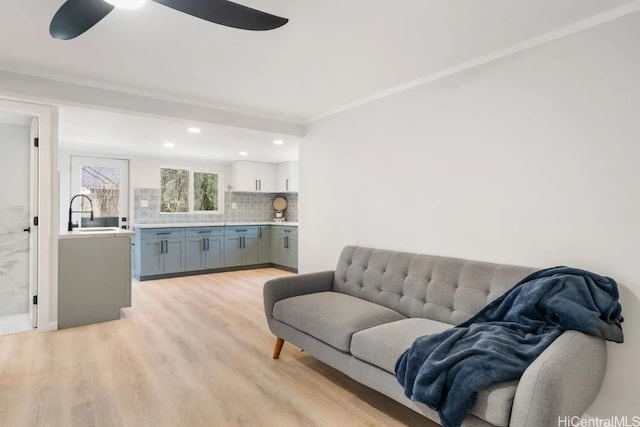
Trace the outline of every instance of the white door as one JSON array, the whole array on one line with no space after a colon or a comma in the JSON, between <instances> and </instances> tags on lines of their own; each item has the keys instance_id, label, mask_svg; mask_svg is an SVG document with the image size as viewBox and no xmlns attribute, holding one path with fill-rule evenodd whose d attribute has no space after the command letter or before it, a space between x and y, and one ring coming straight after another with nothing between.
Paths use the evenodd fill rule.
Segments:
<instances>
[{"instance_id":1,"label":"white door","mask_svg":"<svg viewBox=\"0 0 640 427\"><path fill-rule=\"evenodd\" d=\"M83 197L76 198L71 209L75 211L84 211L85 213L73 213L72 222L78 223L80 227L118 227L129 228L129 188L128 184L129 168L129 160L118 159L75 156L71 156L71 197L80 194L86 195L92 200L94 216L94 221L90 221L90 216L91 204Z\"/></svg>"},{"instance_id":2,"label":"white door","mask_svg":"<svg viewBox=\"0 0 640 427\"><path fill-rule=\"evenodd\" d=\"M37 262L33 265L32 260L38 260L35 246L31 244L36 238L29 238L34 228L30 227L32 211L32 190L37 196L37 180L31 181L32 161L31 117L0 111L0 145L2 152L0 159L0 318L11 319L9 323L18 324L35 325L36 319L28 315L35 312L32 302L33 290L30 286L30 278L35 287L37 282L29 270L36 270ZM15 331L14 326L6 326Z\"/></svg>"}]
</instances>

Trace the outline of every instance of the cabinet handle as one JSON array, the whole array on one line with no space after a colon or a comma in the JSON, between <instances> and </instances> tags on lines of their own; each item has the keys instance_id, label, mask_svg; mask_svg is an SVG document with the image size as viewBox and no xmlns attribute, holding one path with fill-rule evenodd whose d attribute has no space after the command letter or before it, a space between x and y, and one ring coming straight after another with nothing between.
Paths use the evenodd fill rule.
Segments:
<instances>
[{"instance_id":1,"label":"cabinet handle","mask_svg":"<svg viewBox=\"0 0 640 427\"><path fill-rule=\"evenodd\" d=\"M199 231L199 234L207 234L212 232L211 230L208 230L204 231Z\"/></svg>"},{"instance_id":2,"label":"cabinet handle","mask_svg":"<svg viewBox=\"0 0 640 427\"><path fill-rule=\"evenodd\" d=\"M246 248L246 237L242 236L242 247L245 248Z\"/></svg>"},{"instance_id":3,"label":"cabinet handle","mask_svg":"<svg viewBox=\"0 0 640 427\"><path fill-rule=\"evenodd\" d=\"M157 232L156 235L171 235L171 232Z\"/></svg>"},{"instance_id":4,"label":"cabinet handle","mask_svg":"<svg viewBox=\"0 0 640 427\"><path fill-rule=\"evenodd\" d=\"M207 246L207 251L211 250L210 249L210 242L209 238L206 238Z\"/></svg>"},{"instance_id":5,"label":"cabinet handle","mask_svg":"<svg viewBox=\"0 0 640 427\"><path fill-rule=\"evenodd\" d=\"M286 189L288 192L289 188L289 179L286 179Z\"/></svg>"},{"instance_id":6,"label":"cabinet handle","mask_svg":"<svg viewBox=\"0 0 640 427\"><path fill-rule=\"evenodd\" d=\"M235 233L239 233L246 232L249 230L245 229L240 229L235 231L237 232Z\"/></svg>"},{"instance_id":7,"label":"cabinet handle","mask_svg":"<svg viewBox=\"0 0 640 427\"><path fill-rule=\"evenodd\" d=\"M242 248L242 237L240 236L238 240L239 244L239 248Z\"/></svg>"},{"instance_id":8,"label":"cabinet handle","mask_svg":"<svg viewBox=\"0 0 640 427\"><path fill-rule=\"evenodd\" d=\"M202 239L202 251L206 251L206 238L202 238L201 241Z\"/></svg>"},{"instance_id":9,"label":"cabinet handle","mask_svg":"<svg viewBox=\"0 0 640 427\"><path fill-rule=\"evenodd\" d=\"M255 190L258 191L258 180L255 180Z\"/></svg>"},{"instance_id":10,"label":"cabinet handle","mask_svg":"<svg viewBox=\"0 0 640 427\"><path fill-rule=\"evenodd\" d=\"M262 236L262 229L263 228L259 227L259 237L261 240Z\"/></svg>"},{"instance_id":11,"label":"cabinet handle","mask_svg":"<svg viewBox=\"0 0 640 427\"><path fill-rule=\"evenodd\" d=\"M168 241L166 239L165 241L165 253L168 254L168 249L169 249L168 245Z\"/></svg>"},{"instance_id":12,"label":"cabinet handle","mask_svg":"<svg viewBox=\"0 0 640 427\"><path fill-rule=\"evenodd\" d=\"M160 250L160 254L163 254L164 252L164 242L162 239L160 242L161 245Z\"/></svg>"},{"instance_id":13,"label":"cabinet handle","mask_svg":"<svg viewBox=\"0 0 640 427\"><path fill-rule=\"evenodd\" d=\"M285 249L288 249L289 247L289 238L287 235L285 238L284 245Z\"/></svg>"}]
</instances>

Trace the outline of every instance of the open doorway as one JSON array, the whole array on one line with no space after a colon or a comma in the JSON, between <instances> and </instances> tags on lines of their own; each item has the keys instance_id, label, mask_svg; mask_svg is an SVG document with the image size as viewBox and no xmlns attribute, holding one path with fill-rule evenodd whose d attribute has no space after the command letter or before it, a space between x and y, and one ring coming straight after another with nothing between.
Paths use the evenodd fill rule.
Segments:
<instances>
[{"instance_id":1,"label":"open doorway","mask_svg":"<svg viewBox=\"0 0 640 427\"><path fill-rule=\"evenodd\" d=\"M37 294L37 262L38 258L37 245L37 227L31 227L33 217L37 216L38 172L38 154L35 142L38 137L38 119L31 116L0 110L0 145L3 154L0 158L0 335L29 330L37 326L37 307L35 298Z\"/></svg>"}]
</instances>

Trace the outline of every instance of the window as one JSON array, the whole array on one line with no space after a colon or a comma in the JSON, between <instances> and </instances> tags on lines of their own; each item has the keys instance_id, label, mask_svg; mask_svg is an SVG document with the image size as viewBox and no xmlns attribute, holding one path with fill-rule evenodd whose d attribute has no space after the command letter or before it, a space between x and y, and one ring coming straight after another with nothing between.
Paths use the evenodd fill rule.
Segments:
<instances>
[{"instance_id":1,"label":"window","mask_svg":"<svg viewBox=\"0 0 640 427\"><path fill-rule=\"evenodd\" d=\"M194 211L218 211L218 174L202 172L194 172Z\"/></svg>"},{"instance_id":2,"label":"window","mask_svg":"<svg viewBox=\"0 0 640 427\"><path fill-rule=\"evenodd\" d=\"M81 166L81 193L89 195L93 202L93 209L95 218L110 217L119 217L120 181L120 169L116 168L96 166ZM82 210L88 211L92 208L87 199L82 198Z\"/></svg>"},{"instance_id":3,"label":"window","mask_svg":"<svg viewBox=\"0 0 640 427\"><path fill-rule=\"evenodd\" d=\"M222 213L220 195L221 178L219 173L199 171L187 169L167 168L161 168L161 198L160 211L163 213L180 213L197 212Z\"/></svg>"},{"instance_id":4,"label":"window","mask_svg":"<svg viewBox=\"0 0 640 427\"><path fill-rule=\"evenodd\" d=\"M189 170L161 168L161 212L189 212Z\"/></svg>"}]
</instances>

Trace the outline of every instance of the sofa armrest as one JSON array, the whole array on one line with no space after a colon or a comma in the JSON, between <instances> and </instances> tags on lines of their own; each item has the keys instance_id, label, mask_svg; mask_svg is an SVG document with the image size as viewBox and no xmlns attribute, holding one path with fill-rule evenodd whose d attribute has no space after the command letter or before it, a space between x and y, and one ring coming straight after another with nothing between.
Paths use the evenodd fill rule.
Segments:
<instances>
[{"instance_id":1,"label":"sofa armrest","mask_svg":"<svg viewBox=\"0 0 640 427\"><path fill-rule=\"evenodd\" d=\"M334 271L323 272L304 274L273 279L266 282L263 289L264 307L266 317L269 325L273 317L273 309L275 304L279 301L291 297L313 293L329 291L333 290Z\"/></svg>"},{"instance_id":2,"label":"sofa armrest","mask_svg":"<svg viewBox=\"0 0 640 427\"><path fill-rule=\"evenodd\" d=\"M528 427L557 426L559 418L582 416L597 396L605 374L607 361L606 345L605 340L575 331L565 331L527 368L519 382L514 398L510 426Z\"/></svg>"}]
</instances>

